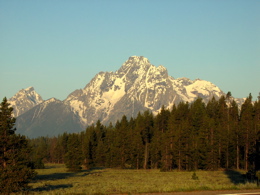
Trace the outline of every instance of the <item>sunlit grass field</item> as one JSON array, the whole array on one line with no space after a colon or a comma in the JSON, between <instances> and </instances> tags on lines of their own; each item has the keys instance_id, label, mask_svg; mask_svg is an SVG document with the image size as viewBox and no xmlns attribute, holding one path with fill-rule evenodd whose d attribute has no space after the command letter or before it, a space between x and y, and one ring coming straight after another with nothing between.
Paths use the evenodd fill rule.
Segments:
<instances>
[{"instance_id":1,"label":"sunlit grass field","mask_svg":"<svg viewBox=\"0 0 260 195\"><path fill-rule=\"evenodd\" d=\"M115 194L126 193L130 194L139 193L167 192L180 191L209 190L240 189L252 189L257 188L257 184L253 182L247 181L243 175L245 172L237 171L196 171L197 179L192 178L193 172L180 172L176 171L168 172L160 172L160 170L144 170L99 168L90 170L83 170L77 173L67 172L65 165L47 164L45 169L37 169L38 175L30 184L31 188L30 193L35 194Z\"/></svg>"}]
</instances>

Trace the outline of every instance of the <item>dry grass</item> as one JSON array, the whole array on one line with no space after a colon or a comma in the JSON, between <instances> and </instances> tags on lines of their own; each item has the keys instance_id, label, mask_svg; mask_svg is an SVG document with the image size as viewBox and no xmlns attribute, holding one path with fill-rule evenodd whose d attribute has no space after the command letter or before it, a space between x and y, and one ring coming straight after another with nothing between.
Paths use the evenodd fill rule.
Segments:
<instances>
[{"instance_id":1,"label":"dry grass","mask_svg":"<svg viewBox=\"0 0 260 195\"><path fill-rule=\"evenodd\" d=\"M252 183L245 180L243 172L237 171L216 171L212 172L206 171L197 171L198 180L192 179L193 172L179 172L175 171L171 172L161 172L158 170L141 170L119 169L102 169L84 170L78 173L66 172L66 169L64 165L46 165L46 169L37 170L38 174L37 178L31 183L31 188L30 193L37 194L112 194L127 193L131 194L138 193L163 192L183 191L206 190L242 189L252 189L257 188L256 183Z\"/></svg>"}]
</instances>

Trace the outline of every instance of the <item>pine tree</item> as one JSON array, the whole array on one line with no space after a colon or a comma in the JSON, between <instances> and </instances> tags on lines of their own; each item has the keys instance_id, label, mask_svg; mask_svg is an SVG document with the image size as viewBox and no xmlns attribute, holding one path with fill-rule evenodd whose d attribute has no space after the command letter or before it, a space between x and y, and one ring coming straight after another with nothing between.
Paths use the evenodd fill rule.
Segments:
<instances>
[{"instance_id":1,"label":"pine tree","mask_svg":"<svg viewBox=\"0 0 260 195\"><path fill-rule=\"evenodd\" d=\"M96 134L94 125L90 125L92 126L87 127L86 131L82 140L82 148L84 163L85 168L89 169L95 166L94 161L95 155L96 141Z\"/></svg>"},{"instance_id":2,"label":"pine tree","mask_svg":"<svg viewBox=\"0 0 260 195\"><path fill-rule=\"evenodd\" d=\"M239 111L237 103L233 99L229 108L229 112L230 128L230 138L231 144L233 148L233 152L230 153L234 155L233 166L237 169L241 168L240 167L240 156L241 138L241 134L239 126Z\"/></svg>"},{"instance_id":3,"label":"pine tree","mask_svg":"<svg viewBox=\"0 0 260 195\"><path fill-rule=\"evenodd\" d=\"M129 157L129 148L130 144L129 131L129 124L126 116L124 115L123 115L121 120L117 125L116 129L116 133L117 139L116 137L117 143L116 141L120 157L119 158L121 162L120 161L120 166L121 168L125 168L126 163Z\"/></svg>"},{"instance_id":4,"label":"pine tree","mask_svg":"<svg viewBox=\"0 0 260 195\"><path fill-rule=\"evenodd\" d=\"M219 108L218 124L219 124L218 128L219 142L219 156L220 160L219 165L220 166L223 168L228 168L229 166L229 151L228 153L230 135L229 128L228 109L228 107L226 103L226 97L222 96L221 96L218 102Z\"/></svg>"},{"instance_id":5,"label":"pine tree","mask_svg":"<svg viewBox=\"0 0 260 195\"><path fill-rule=\"evenodd\" d=\"M259 92L258 100L254 102L254 134L256 135L254 151L255 157L254 162L254 166L255 170L260 170L260 94Z\"/></svg>"},{"instance_id":6,"label":"pine tree","mask_svg":"<svg viewBox=\"0 0 260 195\"><path fill-rule=\"evenodd\" d=\"M187 157L188 153L186 151L187 147L185 134L190 132L188 132L187 121L189 113L189 105L188 103L180 102L177 107L178 108L174 107L173 108L170 114L169 125L169 131L168 136L170 140L170 147L172 155L172 160L171 164L172 168L176 165L179 171L183 169L186 164L185 161L187 161Z\"/></svg>"},{"instance_id":7,"label":"pine tree","mask_svg":"<svg viewBox=\"0 0 260 195\"><path fill-rule=\"evenodd\" d=\"M110 130L109 137L108 136L110 143L109 142L110 150L110 154L109 158L111 168L112 167L121 167L122 165L122 161L121 154L124 149L121 149L122 142L121 137L120 131L119 129L121 125L119 121L117 121L114 127Z\"/></svg>"},{"instance_id":8,"label":"pine tree","mask_svg":"<svg viewBox=\"0 0 260 195\"><path fill-rule=\"evenodd\" d=\"M140 133L140 135L141 135L144 147L144 155L143 168L146 169L148 168L149 158L150 143L152 138L153 132L153 117L152 113L148 110L147 110L142 114L138 114L137 118L136 127Z\"/></svg>"},{"instance_id":9,"label":"pine tree","mask_svg":"<svg viewBox=\"0 0 260 195\"><path fill-rule=\"evenodd\" d=\"M254 141L252 140L257 136L254 134L253 119L253 112L252 97L250 93L249 95L246 99L241 108L240 121L240 125L242 130L242 134L244 143L244 169L247 170L249 169L249 156L252 148L251 145Z\"/></svg>"},{"instance_id":10,"label":"pine tree","mask_svg":"<svg viewBox=\"0 0 260 195\"><path fill-rule=\"evenodd\" d=\"M95 127L95 130L97 138L97 147L95 149L96 153L95 158L95 162L96 166L105 166L105 157L106 159L105 148L104 142L106 135L106 127L101 124L100 120L98 120Z\"/></svg>"},{"instance_id":11,"label":"pine tree","mask_svg":"<svg viewBox=\"0 0 260 195\"><path fill-rule=\"evenodd\" d=\"M151 144L150 148L151 152L151 164L152 168L153 168L157 169L162 167L161 163L162 155L162 146L164 141L163 138L163 132L158 129L157 124L155 124L155 126L152 139L151 140Z\"/></svg>"},{"instance_id":12,"label":"pine tree","mask_svg":"<svg viewBox=\"0 0 260 195\"><path fill-rule=\"evenodd\" d=\"M29 154L30 156L31 149L29 146L28 141L24 136L16 135L14 125L15 127L15 118L11 116L13 110L8 102L6 98L4 98L0 106L0 193L8 194L12 192L20 191L28 188L28 184L29 180L35 176L35 172L30 167Z\"/></svg>"},{"instance_id":13,"label":"pine tree","mask_svg":"<svg viewBox=\"0 0 260 195\"><path fill-rule=\"evenodd\" d=\"M207 113L207 120L206 118L207 123L208 135L207 137L209 142L209 149L208 154L206 160L206 169L212 170L216 170L218 167L218 133L217 131L218 121L217 121L219 113L218 105L218 101L213 97L208 103L206 107Z\"/></svg>"},{"instance_id":14,"label":"pine tree","mask_svg":"<svg viewBox=\"0 0 260 195\"><path fill-rule=\"evenodd\" d=\"M143 146L142 139L140 133L136 128L136 120L132 118L131 118L129 122L129 136L130 140L129 151L129 162L132 168L140 169L143 161L143 154L142 156Z\"/></svg>"},{"instance_id":15,"label":"pine tree","mask_svg":"<svg viewBox=\"0 0 260 195\"><path fill-rule=\"evenodd\" d=\"M32 148L32 152L31 153L30 158L33 163L32 165L33 165L32 167L36 169L43 169L44 167L43 159L41 154L38 151L38 142L39 138L35 139L33 139L29 140L30 147Z\"/></svg>"},{"instance_id":16,"label":"pine tree","mask_svg":"<svg viewBox=\"0 0 260 195\"><path fill-rule=\"evenodd\" d=\"M161 151L162 157L161 161L162 165L162 170L164 171L168 171L172 169L173 153L172 155L173 147L173 138L169 133L168 128L169 130L169 125L170 111L165 109L163 105L161 109L161 110L155 118L155 129L156 127L157 131L162 132L161 137L162 141L161 146Z\"/></svg>"},{"instance_id":17,"label":"pine tree","mask_svg":"<svg viewBox=\"0 0 260 195\"><path fill-rule=\"evenodd\" d=\"M77 172L81 170L82 168L83 157L81 143L77 134L70 134L68 138L68 150L65 156L65 163L68 170L69 171Z\"/></svg>"},{"instance_id":18,"label":"pine tree","mask_svg":"<svg viewBox=\"0 0 260 195\"><path fill-rule=\"evenodd\" d=\"M191 136L192 145L191 154L192 164L191 168L195 170L196 170L203 167L199 167L202 165L202 161L205 160L205 151L206 147L205 142L204 132L201 131L205 129L204 125L206 113L205 105L200 97L194 102L192 103L190 108L190 112Z\"/></svg>"},{"instance_id":19,"label":"pine tree","mask_svg":"<svg viewBox=\"0 0 260 195\"><path fill-rule=\"evenodd\" d=\"M50 157L51 163L58 163L59 159L58 161L59 158L58 155L59 157L58 152L59 152L58 145L58 141L57 137L54 137L50 139Z\"/></svg>"},{"instance_id":20,"label":"pine tree","mask_svg":"<svg viewBox=\"0 0 260 195\"><path fill-rule=\"evenodd\" d=\"M49 139L51 138L45 137L39 137L41 138L37 138L36 141L36 145L38 146L37 149L37 153L40 155L44 162L50 162L50 152Z\"/></svg>"},{"instance_id":21,"label":"pine tree","mask_svg":"<svg viewBox=\"0 0 260 195\"><path fill-rule=\"evenodd\" d=\"M115 140L114 142L115 136L115 131L113 126L111 122L107 128L106 136L104 140L104 147L106 156L105 159L106 159L105 166L108 167L113 167L114 163L115 149Z\"/></svg>"}]
</instances>

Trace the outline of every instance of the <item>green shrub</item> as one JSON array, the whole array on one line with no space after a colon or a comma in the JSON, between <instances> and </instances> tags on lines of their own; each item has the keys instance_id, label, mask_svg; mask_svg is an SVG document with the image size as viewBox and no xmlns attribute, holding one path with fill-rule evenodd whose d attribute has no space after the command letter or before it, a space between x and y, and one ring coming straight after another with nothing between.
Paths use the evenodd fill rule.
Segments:
<instances>
[{"instance_id":1,"label":"green shrub","mask_svg":"<svg viewBox=\"0 0 260 195\"><path fill-rule=\"evenodd\" d=\"M192 179L195 180L199 180L199 179L195 172L194 172L192 176Z\"/></svg>"}]
</instances>

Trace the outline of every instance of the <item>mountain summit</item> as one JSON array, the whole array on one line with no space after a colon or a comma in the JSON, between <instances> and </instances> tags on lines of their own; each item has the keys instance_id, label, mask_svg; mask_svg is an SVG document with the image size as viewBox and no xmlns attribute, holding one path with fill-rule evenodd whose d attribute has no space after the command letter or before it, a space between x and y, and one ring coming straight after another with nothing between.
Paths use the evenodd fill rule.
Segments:
<instances>
[{"instance_id":1,"label":"mountain summit","mask_svg":"<svg viewBox=\"0 0 260 195\"><path fill-rule=\"evenodd\" d=\"M33 87L29 87L25 89L23 89L21 90L8 100L11 105L14 109L14 113L13 111L14 117L16 117L24 113L42 102L43 102L43 100L41 96L35 91Z\"/></svg>"},{"instance_id":2,"label":"mountain summit","mask_svg":"<svg viewBox=\"0 0 260 195\"><path fill-rule=\"evenodd\" d=\"M147 65L149 66L151 65L148 59L142 56L138 57L140 56L131 56L122 66L120 69L120 70L122 69L126 69L131 66L132 67L146 67Z\"/></svg>"},{"instance_id":3,"label":"mountain summit","mask_svg":"<svg viewBox=\"0 0 260 195\"><path fill-rule=\"evenodd\" d=\"M191 102L200 97L207 101L214 96L217 98L224 94L218 87L208 81L198 80L193 81L187 78L175 79L169 76L166 68L162 66L157 67L151 64L147 58L140 56L132 56L124 63L118 71L114 72L100 72L88 83L84 89L77 90L72 93L65 99L64 103L70 105L74 113L78 114L84 124L89 125L99 120L103 123L115 122L123 116L121 115L132 116L136 116L139 111L143 111L147 109L151 110L155 114L157 114L162 106L163 105L168 108L172 108L173 104L177 104L181 101L186 101Z\"/></svg>"},{"instance_id":4,"label":"mountain summit","mask_svg":"<svg viewBox=\"0 0 260 195\"><path fill-rule=\"evenodd\" d=\"M178 104L180 101L191 102L200 97L207 103L213 96L217 99L224 94L217 86L208 81L199 79L193 80L186 78L181 78L175 79L168 75L167 69L161 65L157 67L151 64L148 59L142 56L131 56L116 72L100 72L82 89L75 90L63 101L52 99L45 101L31 88L19 91L16 95L9 100L15 110L15 116L18 116L18 133L34 137L47 135L51 136L60 134L66 130L68 132L77 132L94 123L99 119L103 124L114 123L124 115L128 117L135 117L138 113L148 109L157 115L163 105L167 108L172 108L173 104ZM65 127L61 125L65 123L67 128L62 131ZM43 121L51 121L51 125L48 123Z\"/></svg>"}]
</instances>

